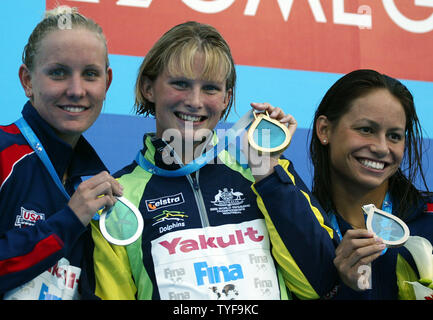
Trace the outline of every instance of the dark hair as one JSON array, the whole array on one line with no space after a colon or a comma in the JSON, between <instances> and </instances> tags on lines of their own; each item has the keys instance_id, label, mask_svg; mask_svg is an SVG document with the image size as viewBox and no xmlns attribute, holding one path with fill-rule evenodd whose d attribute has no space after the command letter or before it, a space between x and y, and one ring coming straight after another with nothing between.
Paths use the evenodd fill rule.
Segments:
<instances>
[{"instance_id":1,"label":"dark hair","mask_svg":"<svg viewBox=\"0 0 433 320\"><path fill-rule=\"evenodd\" d=\"M327 145L322 145L317 137L316 122L321 115L325 115L330 122L337 124L340 118L349 111L352 105L352 101L373 91L382 88L388 90L394 97L398 99L403 107L406 116L405 141L405 151L402 163L394 175L389 178L389 190L391 197L395 201L399 200L397 213L400 218L405 218L410 214L409 208L420 203L423 194L414 186L415 177L420 176L426 189L428 189L421 163L423 141L421 127L416 112L412 94L400 81L373 70L364 69L351 72L339 79L326 93L316 111L314 117L312 135L310 143L310 155L314 170L312 191L326 211L337 211L332 200L332 182L330 174L329 149Z\"/></svg>"}]
</instances>

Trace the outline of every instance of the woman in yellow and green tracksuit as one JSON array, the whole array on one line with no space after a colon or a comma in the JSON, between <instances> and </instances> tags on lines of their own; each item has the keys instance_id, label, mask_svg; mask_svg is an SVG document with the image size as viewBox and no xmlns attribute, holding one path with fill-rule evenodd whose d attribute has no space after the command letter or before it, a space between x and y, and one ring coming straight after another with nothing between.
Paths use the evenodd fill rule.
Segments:
<instances>
[{"instance_id":1,"label":"woman in yellow and green tracksuit","mask_svg":"<svg viewBox=\"0 0 433 320\"><path fill-rule=\"evenodd\" d=\"M287 159L276 160L278 165L269 167L265 175L255 177L261 180L255 183L251 169L243 166L227 151L222 151L217 158L198 169L185 175L175 174L193 163L194 155L183 152L191 141L194 153L214 144L214 140L192 144L199 131L206 129L206 137L211 137L216 124L229 109L233 100L235 77L235 68L228 46L218 32L211 26L190 22L172 28L158 41L146 56L140 69L136 87L137 113L156 115L156 134L145 134L144 144L135 161L115 175L124 188L124 196L140 210L144 220L143 234L136 242L125 247L108 245L95 226L93 234L96 245L94 257L97 282L97 295L106 299L284 299L292 295L302 299L316 299L330 293L337 282L337 274L332 262L334 255L333 232L308 194L307 189ZM251 104L258 111L268 111L270 116L286 124L292 132L297 128L294 119L268 104ZM290 198L279 197L279 190L274 187L282 183L294 191ZM183 143L178 149L165 134L169 131ZM285 214L278 215L267 207L276 205L286 207Z\"/></svg>"}]
</instances>

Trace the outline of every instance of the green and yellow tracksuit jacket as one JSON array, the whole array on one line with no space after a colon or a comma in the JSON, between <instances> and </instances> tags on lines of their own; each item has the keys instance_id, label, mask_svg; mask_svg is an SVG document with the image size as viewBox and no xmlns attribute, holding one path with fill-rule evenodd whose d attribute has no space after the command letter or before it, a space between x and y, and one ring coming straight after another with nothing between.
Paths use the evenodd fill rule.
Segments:
<instances>
[{"instance_id":1,"label":"green and yellow tracksuit jacket","mask_svg":"<svg viewBox=\"0 0 433 320\"><path fill-rule=\"evenodd\" d=\"M323 296L332 290L337 281L337 275L333 263L335 248L333 241L334 234L302 181L295 172L289 160L281 159L273 174L255 184L250 169L240 165L228 152L224 151L218 155L218 159L206 165L194 174L180 177L165 177L152 174L144 170L135 161L115 175L124 188L124 196L138 207L144 219L144 230L141 238L131 245L123 247L108 244L100 234L97 224L93 224L95 270L97 282L97 295L104 299L286 299L293 295L301 299L315 299ZM168 165L161 159L165 143L147 134L141 154L150 162L164 169L177 169L178 165Z\"/></svg>"}]
</instances>

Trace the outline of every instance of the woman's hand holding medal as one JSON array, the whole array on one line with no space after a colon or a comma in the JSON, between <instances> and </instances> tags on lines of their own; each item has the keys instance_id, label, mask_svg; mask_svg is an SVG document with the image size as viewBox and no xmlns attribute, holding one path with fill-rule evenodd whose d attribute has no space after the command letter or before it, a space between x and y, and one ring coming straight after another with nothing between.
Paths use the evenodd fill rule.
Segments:
<instances>
[{"instance_id":1,"label":"woman's hand holding medal","mask_svg":"<svg viewBox=\"0 0 433 320\"><path fill-rule=\"evenodd\" d=\"M104 171L83 182L79 185L69 201L68 205L76 215L82 223L86 226L98 210L103 207L110 208L117 202L116 196L121 196L123 193L123 189L119 182L112 177L108 172Z\"/></svg>"}]
</instances>

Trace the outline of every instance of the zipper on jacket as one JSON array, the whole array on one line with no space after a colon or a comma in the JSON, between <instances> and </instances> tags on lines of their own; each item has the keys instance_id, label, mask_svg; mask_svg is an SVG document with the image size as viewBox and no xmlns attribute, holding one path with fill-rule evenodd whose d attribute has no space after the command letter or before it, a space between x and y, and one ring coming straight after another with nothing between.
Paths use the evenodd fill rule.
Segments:
<instances>
[{"instance_id":1,"label":"zipper on jacket","mask_svg":"<svg viewBox=\"0 0 433 320\"><path fill-rule=\"evenodd\" d=\"M200 172L196 170L195 175L188 175L186 176L192 187L194 195L198 209L202 227L209 227L210 225L208 218L207 212L203 197L200 188L198 181L199 173Z\"/></svg>"}]
</instances>

